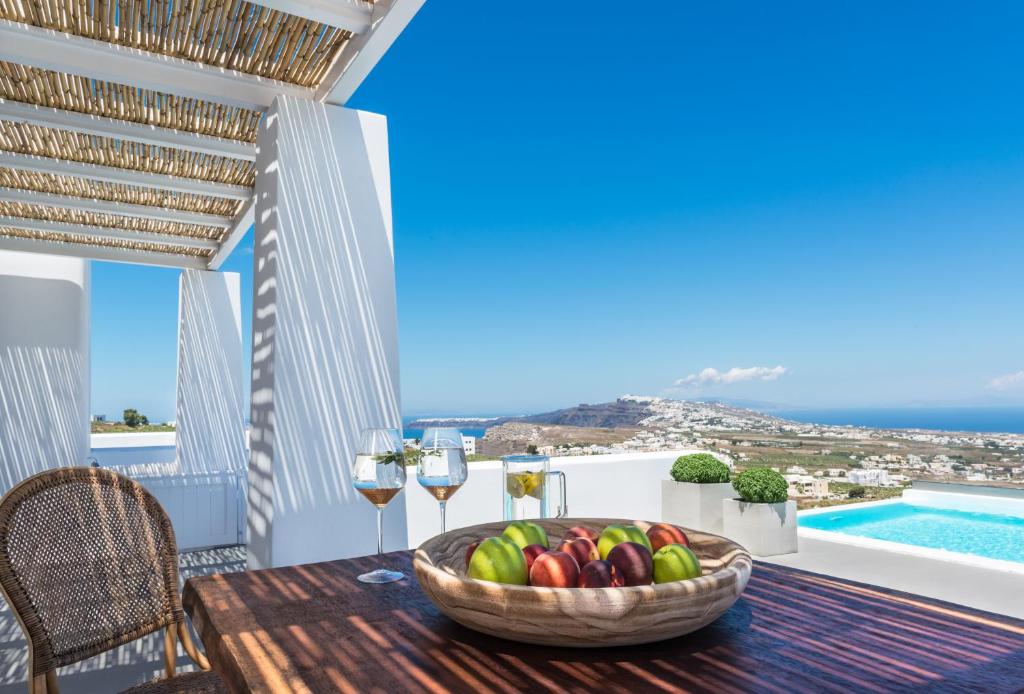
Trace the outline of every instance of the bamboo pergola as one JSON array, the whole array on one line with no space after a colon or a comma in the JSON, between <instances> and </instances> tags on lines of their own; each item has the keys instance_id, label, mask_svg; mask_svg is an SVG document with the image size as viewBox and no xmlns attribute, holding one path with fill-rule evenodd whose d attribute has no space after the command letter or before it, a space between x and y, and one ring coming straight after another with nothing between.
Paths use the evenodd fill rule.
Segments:
<instances>
[{"instance_id":1,"label":"bamboo pergola","mask_svg":"<svg viewBox=\"0 0 1024 694\"><path fill-rule=\"evenodd\" d=\"M262 114L278 94L343 105L425 0L89 0L0 0L0 248L200 269L217 269L253 222L256 135Z\"/></svg>"}]
</instances>

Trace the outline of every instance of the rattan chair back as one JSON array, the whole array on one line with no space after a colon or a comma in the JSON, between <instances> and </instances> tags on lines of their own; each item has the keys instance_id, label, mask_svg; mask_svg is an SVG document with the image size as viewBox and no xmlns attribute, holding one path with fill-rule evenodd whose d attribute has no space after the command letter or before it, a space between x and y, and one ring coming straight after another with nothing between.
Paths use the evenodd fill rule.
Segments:
<instances>
[{"instance_id":1,"label":"rattan chair back","mask_svg":"<svg viewBox=\"0 0 1024 694\"><path fill-rule=\"evenodd\" d=\"M158 501L136 481L102 468L74 467L49 470L27 479L10 490L0 502L0 586L30 640L31 678L106 651L168 626L185 623L179 595L176 542L170 520Z\"/></svg>"}]
</instances>

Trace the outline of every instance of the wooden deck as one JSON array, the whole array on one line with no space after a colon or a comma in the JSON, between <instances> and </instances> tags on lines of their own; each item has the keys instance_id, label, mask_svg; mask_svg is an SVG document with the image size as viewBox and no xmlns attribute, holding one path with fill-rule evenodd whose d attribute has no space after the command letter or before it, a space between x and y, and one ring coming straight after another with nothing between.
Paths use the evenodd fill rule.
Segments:
<instances>
[{"instance_id":1,"label":"wooden deck","mask_svg":"<svg viewBox=\"0 0 1024 694\"><path fill-rule=\"evenodd\" d=\"M353 577L376 564L371 558L193 579L187 584L185 601L213 661L239 691L549 691L840 692L947 691L1020 692L1024 686L1024 622L919 597L758 562L743 598L723 617L698 633L657 644L625 648L588 650L526 646L478 634L447 620L427 601L412 574L410 552L388 554L389 563L405 570L410 578L389 586L364 586Z\"/></svg>"}]
</instances>

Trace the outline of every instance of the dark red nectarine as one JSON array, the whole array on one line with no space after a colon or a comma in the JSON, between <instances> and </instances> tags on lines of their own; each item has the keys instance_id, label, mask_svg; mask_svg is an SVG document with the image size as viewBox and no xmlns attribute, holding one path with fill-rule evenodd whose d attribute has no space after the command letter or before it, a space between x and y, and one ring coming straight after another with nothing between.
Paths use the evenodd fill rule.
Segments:
<instances>
[{"instance_id":1,"label":"dark red nectarine","mask_svg":"<svg viewBox=\"0 0 1024 694\"><path fill-rule=\"evenodd\" d=\"M621 576L615 566L606 560L596 560L590 562L579 571L578 588L596 588L619 587L623 585Z\"/></svg>"},{"instance_id":2,"label":"dark red nectarine","mask_svg":"<svg viewBox=\"0 0 1024 694\"><path fill-rule=\"evenodd\" d=\"M532 545L528 545L522 548L522 551L525 557L528 571L530 570L537 557L549 550L541 544L533 544Z\"/></svg>"},{"instance_id":3,"label":"dark red nectarine","mask_svg":"<svg viewBox=\"0 0 1024 694\"><path fill-rule=\"evenodd\" d=\"M623 584L629 586L650 585L653 580L653 560L652 555L645 546L631 542L625 542L614 546L607 556L607 561L615 567L622 578Z\"/></svg>"},{"instance_id":4,"label":"dark red nectarine","mask_svg":"<svg viewBox=\"0 0 1024 694\"><path fill-rule=\"evenodd\" d=\"M570 540L565 540L559 545L557 549L568 554L574 558L581 569L590 562L600 559L600 557L597 546L592 540L584 537L580 537Z\"/></svg>"},{"instance_id":5,"label":"dark red nectarine","mask_svg":"<svg viewBox=\"0 0 1024 694\"><path fill-rule=\"evenodd\" d=\"M579 577L579 567L574 558L567 553L555 550L550 550L536 557L530 571L530 585L538 587L560 587L567 588L576 587Z\"/></svg>"},{"instance_id":6,"label":"dark red nectarine","mask_svg":"<svg viewBox=\"0 0 1024 694\"><path fill-rule=\"evenodd\" d=\"M649 527L646 534L651 544L652 552L656 552L662 547L672 544L680 544L685 546L689 546L688 538L682 530L674 525L666 523L658 523Z\"/></svg>"}]
</instances>

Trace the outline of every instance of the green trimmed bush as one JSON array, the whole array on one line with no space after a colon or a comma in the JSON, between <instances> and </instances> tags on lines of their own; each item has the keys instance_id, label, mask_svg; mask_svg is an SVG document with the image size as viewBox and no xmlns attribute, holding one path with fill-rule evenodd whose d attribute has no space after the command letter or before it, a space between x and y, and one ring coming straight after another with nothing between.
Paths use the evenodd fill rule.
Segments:
<instances>
[{"instance_id":1,"label":"green trimmed bush","mask_svg":"<svg viewBox=\"0 0 1024 694\"><path fill-rule=\"evenodd\" d=\"M785 502L788 497L788 486L786 480L779 472L769 468L751 468L740 473L733 481L733 485L743 501L758 503L776 503Z\"/></svg>"},{"instance_id":2,"label":"green trimmed bush","mask_svg":"<svg viewBox=\"0 0 1024 694\"><path fill-rule=\"evenodd\" d=\"M729 467L710 454L703 453L681 456L675 461L671 470L671 477L678 482L688 482L701 484L729 482L730 477Z\"/></svg>"},{"instance_id":3,"label":"green trimmed bush","mask_svg":"<svg viewBox=\"0 0 1024 694\"><path fill-rule=\"evenodd\" d=\"M862 498L866 497L867 491L865 487L860 485L856 485L851 487L850 487L847 493L849 498Z\"/></svg>"}]
</instances>

